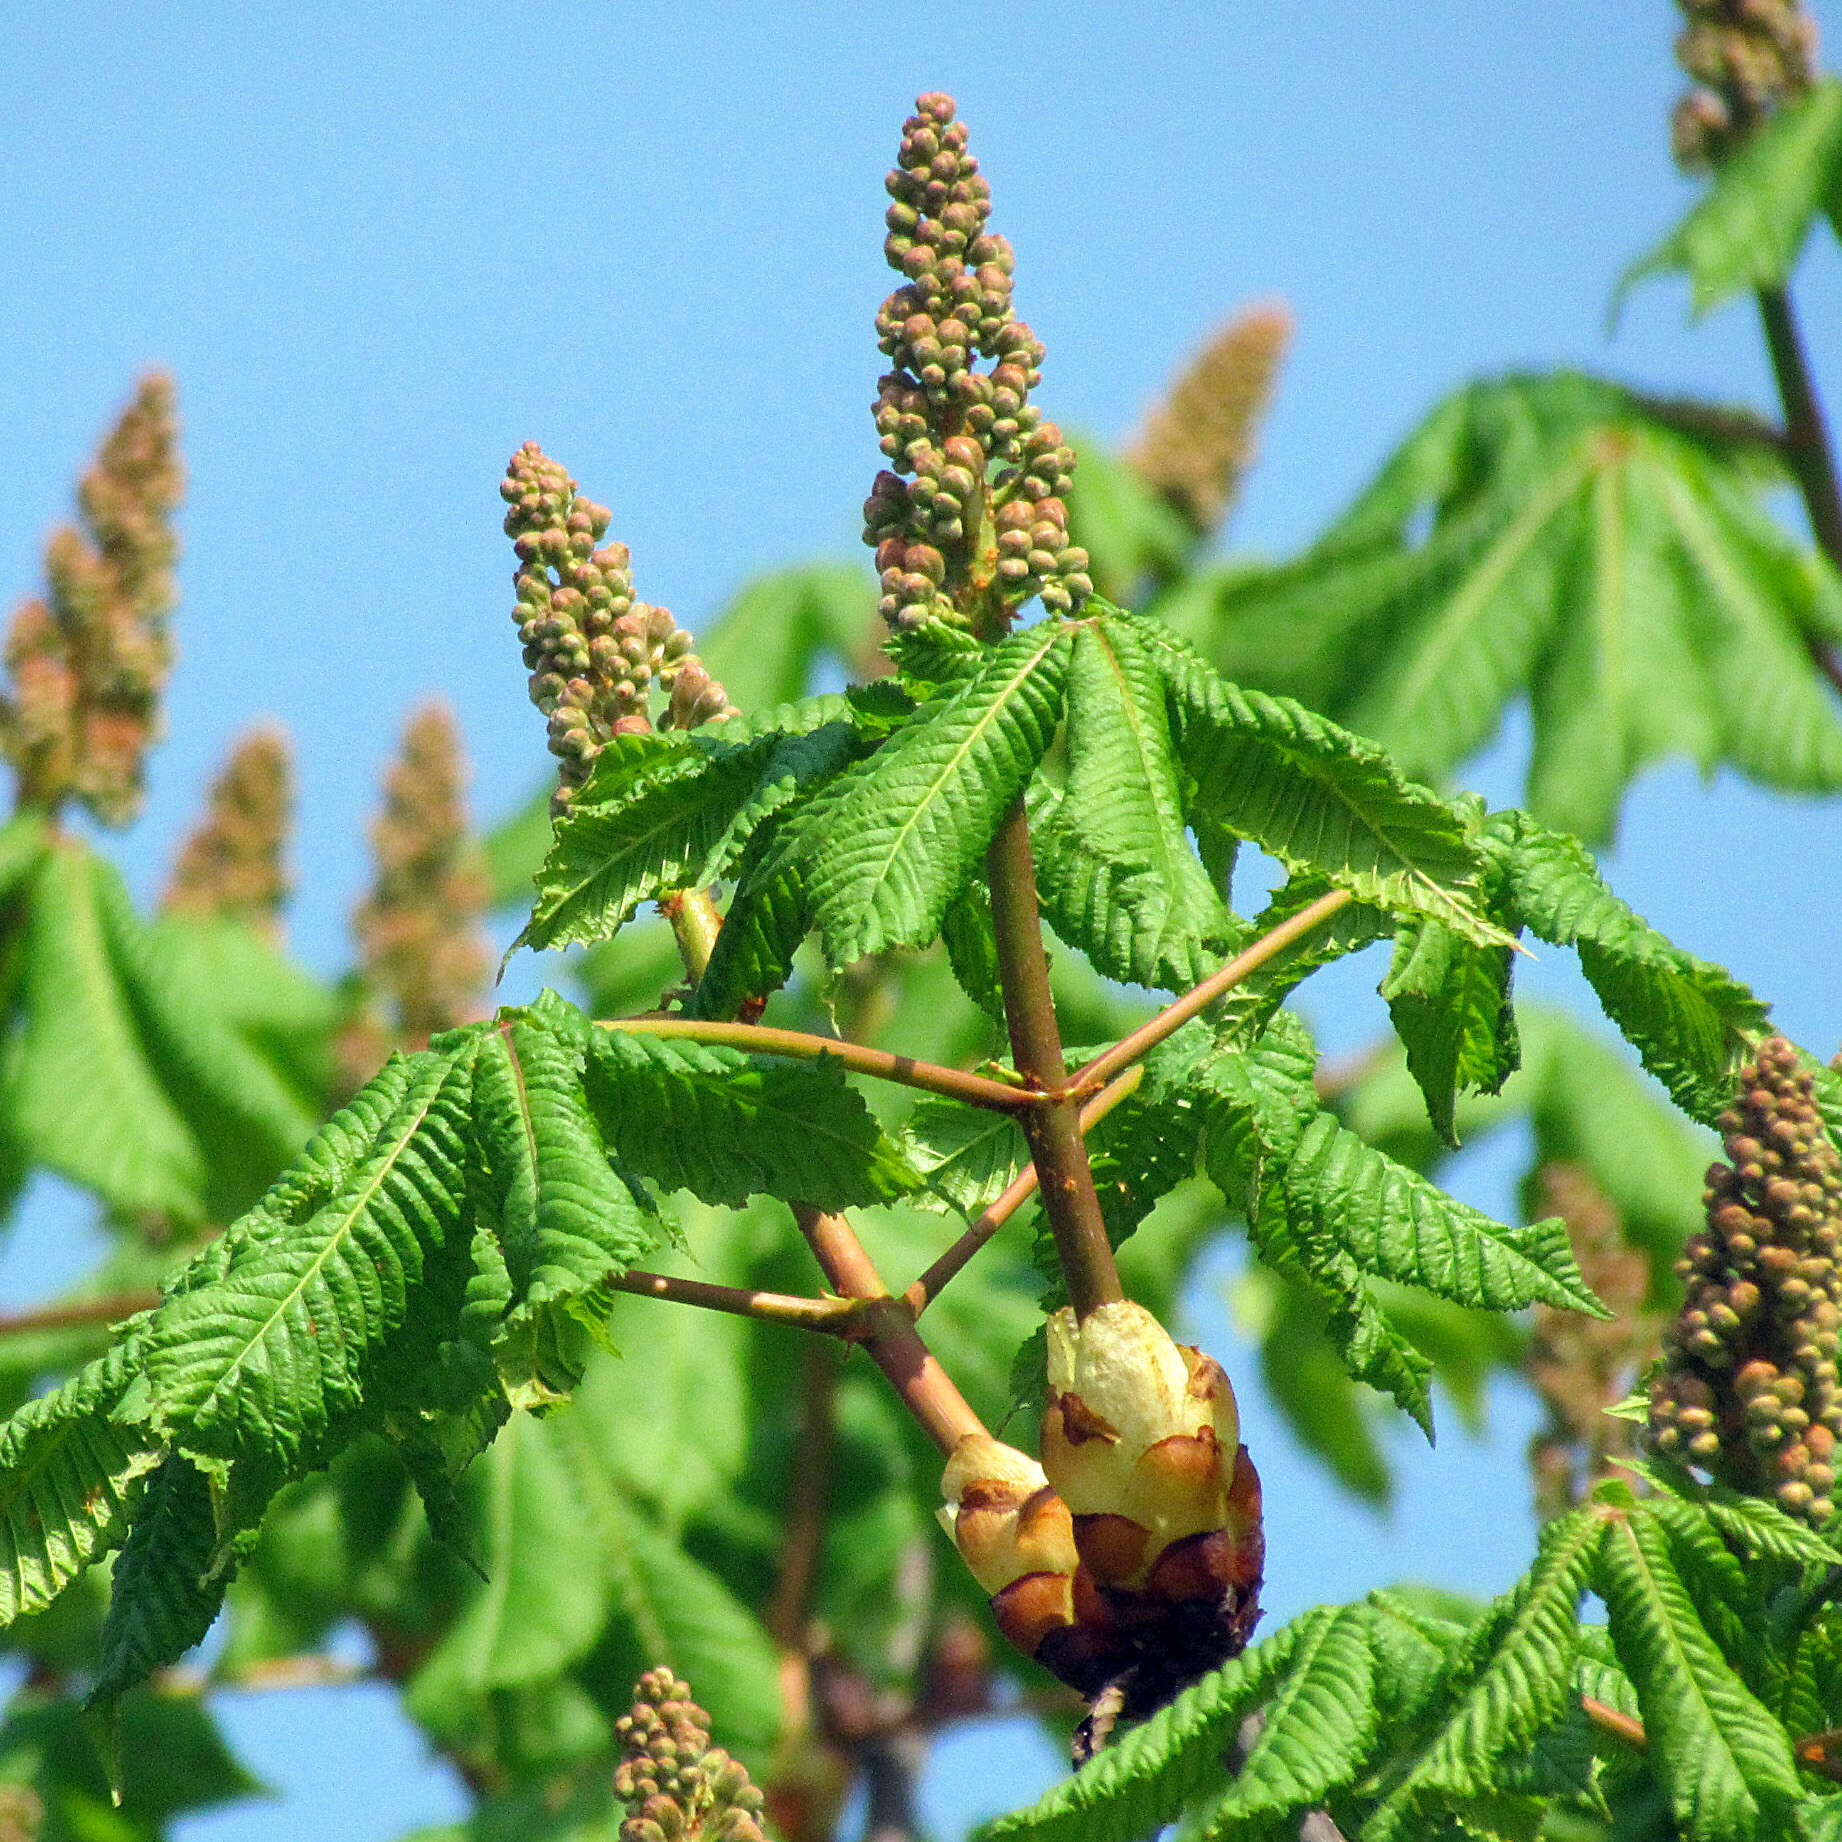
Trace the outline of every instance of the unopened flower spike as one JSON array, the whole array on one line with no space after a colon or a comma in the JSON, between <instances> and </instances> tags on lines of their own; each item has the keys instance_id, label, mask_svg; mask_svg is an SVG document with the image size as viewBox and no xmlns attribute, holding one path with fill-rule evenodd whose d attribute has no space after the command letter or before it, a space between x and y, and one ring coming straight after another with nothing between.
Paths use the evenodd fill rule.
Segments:
<instances>
[{"instance_id":1,"label":"unopened flower spike","mask_svg":"<svg viewBox=\"0 0 1842 1842\"><path fill-rule=\"evenodd\" d=\"M1705 1193L1707 1228L1689 1239L1677 1269L1689 1288L1683 1310L1665 1334L1665 1361L1650 1385L1649 1439L1655 1449L1745 1493L1773 1499L1785 1511L1820 1526L1834 1513L1837 1441L1842 1438L1842 1393L1838 1387L1838 1326L1842 1321L1842 1164L1815 1105L1812 1082L1787 1040L1767 1037L1740 1076L1739 1102L1720 1121L1729 1161L1711 1166Z\"/></svg>"},{"instance_id":2,"label":"unopened flower spike","mask_svg":"<svg viewBox=\"0 0 1842 1842\"><path fill-rule=\"evenodd\" d=\"M1222 526L1255 457L1258 433L1293 332L1293 316L1282 302L1252 306L1219 329L1175 381L1166 400L1154 410L1126 456L1133 466L1176 507L1200 537L1211 535Z\"/></svg>"},{"instance_id":3,"label":"unopened flower spike","mask_svg":"<svg viewBox=\"0 0 1842 1842\"><path fill-rule=\"evenodd\" d=\"M711 1745L710 1718L691 1698L690 1686L662 1667L640 1677L631 1710L614 1724L623 1757L615 1772L615 1790L629 1810L620 1830L622 1842L767 1842L761 1818L763 1799L743 1766L722 1749Z\"/></svg>"},{"instance_id":4,"label":"unopened flower spike","mask_svg":"<svg viewBox=\"0 0 1842 1842\"><path fill-rule=\"evenodd\" d=\"M400 754L386 777L384 807L370 834L376 868L374 888L353 918L366 982L393 1005L397 1037L413 1048L479 1014L492 963L480 926L490 895L481 848L470 830L465 805L466 765L454 717L442 704L430 702L415 713L406 726Z\"/></svg>"},{"instance_id":5,"label":"unopened flower spike","mask_svg":"<svg viewBox=\"0 0 1842 1842\"><path fill-rule=\"evenodd\" d=\"M875 548L883 617L897 630L935 619L970 625L993 594L1007 612L1038 594L1050 609L1066 612L1092 591L1085 551L1069 543L1065 502L1076 459L1055 424L1043 421L1029 398L1040 377L1043 348L1012 308L1013 253L1006 239L987 230L991 196L949 96L922 95L904 130L897 166L888 176L886 261L907 279L883 304L877 316L878 343L892 366L880 381L874 423L890 467L877 476L865 508L865 541Z\"/></svg>"},{"instance_id":6,"label":"unopened flower spike","mask_svg":"<svg viewBox=\"0 0 1842 1842\"><path fill-rule=\"evenodd\" d=\"M552 813L565 812L609 738L652 730L651 692L655 682L668 693L658 727L686 729L735 714L726 693L695 657L693 637L666 611L636 598L626 545L600 545L611 518L608 510L577 494L574 478L529 441L513 457L500 490L509 507L504 526L518 554L515 615L530 677L530 698L549 720L549 746L561 765Z\"/></svg>"},{"instance_id":7,"label":"unopened flower spike","mask_svg":"<svg viewBox=\"0 0 1842 1842\"><path fill-rule=\"evenodd\" d=\"M287 738L278 728L260 727L243 736L209 790L206 815L184 841L162 904L171 912L231 919L275 939L280 935L282 910L290 892L286 855L293 814L292 764Z\"/></svg>"},{"instance_id":8,"label":"unopened flower spike","mask_svg":"<svg viewBox=\"0 0 1842 1842\"><path fill-rule=\"evenodd\" d=\"M1690 171L1720 165L1778 109L1807 90L1814 80L1817 62L1817 28L1798 0L1677 0L1687 22L1675 45L1678 62L1696 85L1678 101L1671 123L1673 152L1679 164Z\"/></svg>"},{"instance_id":9,"label":"unopened flower spike","mask_svg":"<svg viewBox=\"0 0 1842 1842\"><path fill-rule=\"evenodd\" d=\"M168 621L177 601L172 570L178 550L171 522L183 489L171 379L156 373L146 377L78 487L82 527L56 531L46 547L46 595L19 608L7 637L5 656L11 682L0 704L0 752L18 772L20 804L51 810L76 797L104 824L122 826L137 816L144 799L144 757L161 735L160 699L173 661Z\"/></svg>"}]
</instances>

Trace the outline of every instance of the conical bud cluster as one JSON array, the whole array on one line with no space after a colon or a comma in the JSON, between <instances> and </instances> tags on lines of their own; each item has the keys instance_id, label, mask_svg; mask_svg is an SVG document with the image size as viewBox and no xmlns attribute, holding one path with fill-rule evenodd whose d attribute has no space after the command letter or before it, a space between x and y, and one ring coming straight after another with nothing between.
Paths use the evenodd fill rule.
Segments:
<instances>
[{"instance_id":1,"label":"conical bud cluster","mask_svg":"<svg viewBox=\"0 0 1842 1842\"><path fill-rule=\"evenodd\" d=\"M1679 63L1696 85L1679 100L1672 118L1672 146L1677 162L1690 171L1720 164L1784 103L1805 92L1815 79L1818 31L1798 0L1678 0L1687 22L1675 46Z\"/></svg>"},{"instance_id":2,"label":"conical bud cluster","mask_svg":"<svg viewBox=\"0 0 1842 1842\"><path fill-rule=\"evenodd\" d=\"M631 1711L614 1723L623 1758L615 1773L615 1790L630 1812L620 1828L621 1842L766 1842L761 1820L762 1797L739 1762L710 1743L710 1717L691 1698L690 1687L666 1669L655 1669L640 1677Z\"/></svg>"},{"instance_id":3,"label":"conical bud cluster","mask_svg":"<svg viewBox=\"0 0 1842 1842\"><path fill-rule=\"evenodd\" d=\"M390 1001L396 1042L413 1048L479 1014L492 962L480 926L490 895L481 848L470 830L465 804L466 764L455 720L443 704L430 703L414 713L406 726L399 756L386 775L383 810L370 832L376 872L372 890L353 918L365 980L372 992Z\"/></svg>"},{"instance_id":4,"label":"conical bud cluster","mask_svg":"<svg viewBox=\"0 0 1842 1842\"><path fill-rule=\"evenodd\" d=\"M1772 1498L1783 1510L1820 1525L1833 1514L1837 1440L1842 1437L1842 1391L1838 1387L1838 1326L1842 1321L1842 1164L1815 1106L1812 1084L1788 1041L1771 1036L1741 1074L1740 1104L1720 1118L1730 1162L1712 1165L1705 1194L1707 1229L1691 1238L1677 1269L1688 1285L1687 1301L1665 1336L1665 1364L1651 1384L1649 1430L1654 1447L1746 1493Z\"/></svg>"},{"instance_id":5,"label":"conical bud cluster","mask_svg":"<svg viewBox=\"0 0 1842 1842\"><path fill-rule=\"evenodd\" d=\"M292 763L287 738L279 729L262 726L241 737L209 791L206 814L182 844L162 906L172 912L229 919L276 939L281 933L281 912L291 890L285 860L293 813Z\"/></svg>"},{"instance_id":6,"label":"conical bud cluster","mask_svg":"<svg viewBox=\"0 0 1842 1842\"><path fill-rule=\"evenodd\" d=\"M1050 1398L1043 1425L1041 1464L982 1435L960 1440L943 1477L944 1521L991 1603L1008 1640L1090 1698L1117 1686L1127 1715L1148 1713L1184 1684L1241 1651L1257 1618L1263 1551L1258 1478L1239 1436L1234 1395L1220 1366L1195 1349L1177 1345L1143 1307L1124 1301L1101 1306L1082 1321L1064 1309L1049 1322Z\"/></svg>"},{"instance_id":7,"label":"conical bud cluster","mask_svg":"<svg viewBox=\"0 0 1842 1842\"><path fill-rule=\"evenodd\" d=\"M182 492L173 385L157 373L144 380L78 488L83 528L64 527L52 536L45 551L47 594L20 607L7 636L5 656L11 682L0 702L0 752L18 771L20 803L53 809L76 797L104 824L123 825L136 817L144 800L143 759L160 734L160 698L173 661L168 620L177 601L172 573L178 549L171 522Z\"/></svg>"},{"instance_id":8,"label":"conical bud cluster","mask_svg":"<svg viewBox=\"0 0 1842 1842\"><path fill-rule=\"evenodd\" d=\"M1283 302L1250 307L1217 331L1172 386L1167 399L1153 411L1126 457L1144 478L1170 500L1201 537L1219 530L1255 457L1257 437L1293 332L1293 316Z\"/></svg>"},{"instance_id":9,"label":"conical bud cluster","mask_svg":"<svg viewBox=\"0 0 1842 1842\"><path fill-rule=\"evenodd\" d=\"M1043 349L1012 306L1013 253L1006 239L987 230L991 196L949 96L928 93L905 125L898 166L888 176L886 259L906 279L877 313L878 345L893 367L880 380L874 423L890 469L878 474L865 508L865 541L875 548L884 619L899 629L933 618L964 622L970 600L994 590L1007 609L1040 595L1048 607L1065 612L1091 591L1085 552L1068 542L1066 502L1074 454L1028 400L1040 377Z\"/></svg>"},{"instance_id":10,"label":"conical bud cluster","mask_svg":"<svg viewBox=\"0 0 1842 1842\"><path fill-rule=\"evenodd\" d=\"M655 681L669 693L660 727L689 728L734 714L726 694L695 657L692 637L665 611L635 597L627 547L617 543L600 547L611 513L577 494L575 480L530 441L512 458L500 490L509 507L504 526L518 554L516 618L534 702L549 720L549 746L562 766L552 811L565 812L602 746L614 735L646 732L654 726L649 706Z\"/></svg>"}]
</instances>

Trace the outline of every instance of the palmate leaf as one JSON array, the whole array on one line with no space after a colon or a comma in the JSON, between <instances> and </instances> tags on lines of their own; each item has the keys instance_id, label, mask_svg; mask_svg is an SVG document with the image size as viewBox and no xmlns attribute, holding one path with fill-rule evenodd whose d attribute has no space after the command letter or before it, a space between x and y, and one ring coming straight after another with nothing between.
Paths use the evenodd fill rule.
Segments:
<instances>
[{"instance_id":1,"label":"palmate leaf","mask_svg":"<svg viewBox=\"0 0 1842 1842\"><path fill-rule=\"evenodd\" d=\"M1597 843L1611 836L1626 783L1654 760L1685 753L1707 770L1724 761L1769 786L1812 793L1842 787L1842 717L1809 658L1809 641L1842 632L1842 589L1829 567L1793 544L1758 504L1757 484L1786 478L1774 453L1737 419L1655 405L1603 381L1565 373L1475 383L1440 405L1321 544L1285 568L1221 584L1208 652L1231 678L1296 692L1387 748L1406 773L1438 781L1491 737L1515 694L1530 694L1536 735L1526 801L1539 818Z\"/></svg>"},{"instance_id":2,"label":"palmate leaf","mask_svg":"<svg viewBox=\"0 0 1842 1842\"><path fill-rule=\"evenodd\" d=\"M1558 1721L1570 1705L1579 1640L1578 1605L1590 1581L1605 1529L1592 1510L1577 1510L1545 1528L1537 1560L1526 1578L1477 1626L1447 1667L1439 1687L1452 1706L1363 1830L1375 1842L1387 1842L1429 1802L1474 1796L1497 1789L1501 1766L1532 1745L1544 1730Z\"/></svg>"},{"instance_id":3,"label":"palmate leaf","mask_svg":"<svg viewBox=\"0 0 1842 1842\"><path fill-rule=\"evenodd\" d=\"M1150 621L1131 625L1156 655L1165 674L1178 755L1195 784L1193 808L1265 850L1295 872L1317 875L1376 907L1439 919L1476 944L1502 946L1506 936L1479 907L1481 862L1458 808L1406 780L1384 751L1291 701L1228 683L1179 639Z\"/></svg>"},{"instance_id":4,"label":"palmate leaf","mask_svg":"<svg viewBox=\"0 0 1842 1842\"><path fill-rule=\"evenodd\" d=\"M621 1161L664 1189L687 1189L704 1201L733 1207L764 1193L830 1210L893 1199L919 1187L921 1179L829 1058L808 1064L612 1028L596 1030L590 1048L588 1095L607 1141Z\"/></svg>"},{"instance_id":5,"label":"palmate leaf","mask_svg":"<svg viewBox=\"0 0 1842 1842\"><path fill-rule=\"evenodd\" d=\"M117 1424L110 1418L139 1364L140 1346L132 1335L51 1392L27 1403L0 1428L0 1629L22 1615L43 1609L96 1557L118 1545L144 1476L159 1463L159 1450L138 1429Z\"/></svg>"},{"instance_id":6,"label":"palmate leaf","mask_svg":"<svg viewBox=\"0 0 1842 1842\"><path fill-rule=\"evenodd\" d=\"M1677 1573L1664 1530L1642 1507L1634 1504L1608 1520L1593 1582L1607 1606L1613 1643L1635 1689L1648 1740L1648 1757L1678 1819L1707 1842L1761 1842L1784 1834L1799 1786L1786 1731L1746 1688L1710 1637Z\"/></svg>"},{"instance_id":7,"label":"palmate leaf","mask_svg":"<svg viewBox=\"0 0 1842 1842\"><path fill-rule=\"evenodd\" d=\"M1686 1113L1711 1125L1727 1103L1733 1071L1767 1022L1767 1008L1722 968L1697 959L1667 940L1607 888L1586 851L1572 838L1550 831L1521 813L1500 813L1488 822L1483 841L1502 866L1506 910L1540 939L1576 949L1583 972L1608 1014Z\"/></svg>"},{"instance_id":8,"label":"palmate leaf","mask_svg":"<svg viewBox=\"0 0 1842 1842\"><path fill-rule=\"evenodd\" d=\"M1717 169L1703 197L1660 245L1628 268L1616 286L1613 309L1616 315L1630 289L1645 277L1675 271L1688 275L1692 285L1692 311L1697 318L1740 290L1781 287L1789 278L1815 216L1822 211L1842 218L1842 82L1827 76L1784 107Z\"/></svg>"},{"instance_id":9,"label":"palmate leaf","mask_svg":"<svg viewBox=\"0 0 1842 1842\"><path fill-rule=\"evenodd\" d=\"M921 707L871 758L848 771L839 784L845 791L822 829L810 830L810 903L829 964L836 967L892 946L926 946L938 933L949 902L978 867L1004 813L1020 793L1046 750L1059 719L1071 641L1059 622L1045 621L995 645L971 679Z\"/></svg>"},{"instance_id":10,"label":"palmate leaf","mask_svg":"<svg viewBox=\"0 0 1842 1842\"><path fill-rule=\"evenodd\" d=\"M518 943L543 948L610 939L643 900L673 889L706 885L729 871L756 824L841 768L864 747L848 699L830 694L766 713L751 723L730 722L692 734L665 732L613 737L605 744L569 813L556 826L550 851L537 878L537 905Z\"/></svg>"},{"instance_id":11,"label":"palmate leaf","mask_svg":"<svg viewBox=\"0 0 1842 1842\"><path fill-rule=\"evenodd\" d=\"M1204 979L1245 934L1189 844L1160 666L1132 620L1116 615L1082 628L1075 639L1068 678L1067 769L1062 798L1035 837L1038 882L1049 918L1061 938L1083 950L1101 974L1127 982L1179 992Z\"/></svg>"},{"instance_id":12,"label":"palmate leaf","mask_svg":"<svg viewBox=\"0 0 1842 1842\"><path fill-rule=\"evenodd\" d=\"M386 1363L413 1368L425 1340L428 1354L453 1325L436 1324L423 1337L408 1330L417 1293L431 1286L436 1268L456 1293L468 1267L466 1148L474 1036L462 1035L451 1047L393 1061L322 1133L295 1172L213 1249L187 1289L176 1289L153 1316L146 1333L148 1412L155 1429L191 1454L296 1471L322 1461L329 1438L358 1412L372 1376Z\"/></svg>"},{"instance_id":13,"label":"palmate leaf","mask_svg":"<svg viewBox=\"0 0 1842 1842\"><path fill-rule=\"evenodd\" d=\"M932 1096L924 1098L913 1110L904 1125L902 1145L910 1163L922 1176L926 1187L909 1198L911 1206L945 1208L972 1218L997 1198L1021 1170L1029 1155L1020 1126L1011 1115Z\"/></svg>"},{"instance_id":14,"label":"palmate leaf","mask_svg":"<svg viewBox=\"0 0 1842 1842\"><path fill-rule=\"evenodd\" d=\"M979 1832L980 1842L1137 1842L1173 1819L1198 1792L1220 1780L1225 1755L1244 1716L1262 1703L1305 1644L1319 1642L1337 1612L1321 1607L1307 1613L1186 1690L1146 1722L1126 1733L1086 1766L1026 1810L1002 1817Z\"/></svg>"}]
</instances>

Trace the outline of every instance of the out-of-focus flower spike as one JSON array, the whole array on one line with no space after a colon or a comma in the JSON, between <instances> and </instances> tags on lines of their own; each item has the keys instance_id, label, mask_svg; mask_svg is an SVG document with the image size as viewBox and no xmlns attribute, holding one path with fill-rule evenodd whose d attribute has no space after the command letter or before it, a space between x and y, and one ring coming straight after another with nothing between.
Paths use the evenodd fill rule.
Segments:
<instances>
[{"instance_id":1,"label":"out-of-focus flower spike","mask_svg":"<svg viewBox=\"0 0 1842 1842\"><path fill-rule=\"evenodd\" d=\"M1723 163L1777 110L1809 89L1817 69L1817 28L1798 0L1677 0L1686 22L1676 42L1677 61L1696 85L1678 101L1671 122L1672 149L1679 164L1689 170L1703 170Z\"/></svg>"},{"instance_id":2,"label":"out-of-focus flower spike","mask_svg":"<svg viewBox=\"0 0 1842 1842\"><path fill-rule=\"evenodd\" d=\"M162 906L175 913L229 918L277 940L281 933L281 912L291 890L285 860L293 814L292 762L286 735L275 727L261 727L240 739L208 794L206 815L183 843Z\"/></svg>"}]
</instances>

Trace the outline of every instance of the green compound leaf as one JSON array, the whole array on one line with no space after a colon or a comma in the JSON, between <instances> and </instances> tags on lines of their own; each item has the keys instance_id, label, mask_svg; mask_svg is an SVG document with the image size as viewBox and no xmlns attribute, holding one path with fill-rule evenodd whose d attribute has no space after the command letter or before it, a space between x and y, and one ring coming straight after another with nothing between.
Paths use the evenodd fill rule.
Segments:
<instances>
[{"instance_id":1,"label":"green compound leaf","mask_svg":"<svg viewBox=\"0 0 1842 1842\"><path fill-rule=\"evenodd\" d=\"M1527 1576L1474 1629L1443 1672L1439 1689L1452 1707L1365 1828L1364 1835L1386 1842L1427 1803L1488 1793L1500 1787L1502 1765L1528 1749L1571 1706L1580 1640L1578 1608L1603 1537L1603 1524L1592 1510L1577 1510L1544 1529L1537 1561Z\"/></svg>"},{"instance_id":2,"label":"green compound leaf","mask_svg":"<svg viewBox=\"0 0 1842 1842\"><path fill-rule=\"evenodd\" d=\"M119 1544L144 1476L159 1463L159 1453L136 1428L117 1425L110 1417L139 1366L140 1347L132 1334L53 1391L27 1403L0 1427L0 1628L51 1603L92 1561Z\"/></svg>"},{"instance_id":3,"label":"green compound leaf","mask_svg":"<svg viewBox=\"0 0 1842 1842\"><path fill-rule=\"evenodd\" d=\"M1705 1842L1762 1842L1785 1834L1789 1807L1800 1791L1789 1739L1777 1720L1756 1700L1719 1651L1677 1574L1665 1530L1639 1505L1608 1521L1593 1583L1607 1605L1615 1650L1634 1687L1648 1738L1648 1757L1680 1822Z\"/></svg>"},{"instance_id":4,"label":"green compound leaf","mask_svg":"<svg viewBox=\"0 0 1842 1842\"><path fill-rule=\"evenodd\" d=\"M1740 416L1654 404L1600 380L1566 373L1474 383L1440 405L1324 540L1286 567L1222 583L1209 653L1228 676L1292 692L1384 746L1408 775L1439 782L1491 738L1513 698L1529 694L1535 734L1526 801L1540 819L1597 844L1611 837L1626 784L1653 761L1686 754L1708 772L1724 761L1770 787L1813 793L1842 787L1842 715L1810 657L1810 642L1842 635L1842 586L1828 566L1789 539L1759 503L1759 485L1789 483L1780 458Z\"/></svg>"},{"instance_id":5,"label":"green compound leaf","mask_svg":"<svg viewBox=\"0 0 1842 1842\"><path fill-rule=\"evenodd\" d=\"M1083 627L1076 637L1069 671L1066 746L1069 761L1063 797L1037 835L1037 874L1048 916L1060 937L1083 950L1102 975L1171 992L1185 990L1207 976L1245 936L1245 924L1234 918L1189 844L1161 672L1138 623L1120 615Z\"/></svg>"},{"instance_id":6,"label":"green compound leaf","mask_svg":"<svg viewBox=\"0 0 1842 1842\"><path fill-rule=\"evenodd\" d=\"M992 649L972 679L922 706L870 759L850 770L840 784L849 791L829 812L825 827L809 832L811 909L830 965L837 967L892 946L925 946L938 934L949 903L977 869L1004 813L1020 794L1048 746L1059 719L1071 641L1061 624L1047 621L1013 635Z\"/></svg>"},{"instance_id":7,"label":"green compound leaf","mask_svg":"<svg viewBox=\"0 0 1842 1842\"><path fill-rule=\"evenodd\" d=\"M1133 626L1156 654L1166 677L1177 751L1196 788L1192 806L1300 873L1312 873L1380 908L1437 919L1480 946L1505 945L1508 937L1479 908L1481 861L1455 806L1405 779L1383 750L1289 700L1230 684L1174 636L1146 621Z\"/></svg>"},{"instance_id":8,"label":"green compound leaf","mask_svg":"<svg viewBox=\"0 0 1842 1842\"><path fill-rule=\"evenodd\" d=\"M189 1286L168 1296L147 1327L146 1357L153 1424L188 1452L228 1459L247 1457L288 1472L319 1462L330 1436L357 1412L380 1365L413 1363L405 1324L431 1267L466 1263L467 1137L474 1036L464 1033L452 1048L394 1061L314 1140L298 1168L199 1262Z\"/></svg>"},{"instance_id":9,"label":"green compound leaf","mask_svg":"<svg viewBox=\"0 0 1842 1842\"><path fill-rule=\"evenodd\" d=\"M830 1058L798 1062L616 1029L597 1030L591 1046L589 1097L603 1131L620 1160L665 1190L687 1189L704 1201L734 1208L763 1193L829 1210L891 1200L921 1186L922 1179Z\"/></svg>"},{"instance_id":10,"label":"green compound leaf","mask_svg":"<svg viewBox=\"0 0 1842 1842\"><path fill-rule=\"evenodd\" d=\"M904 1126L903 1147L910 1162L922 1176L927 1187L910 1198L910 1206L944 1208L972 1218L989 1206L1018 1175L1029 1156L1020 1126L1013 1116L929 1095L914 1108Z\"/></svg>"},{"instance_id":11,"label":"green compound leaf","mask_svg":"<svg viewBox=\"0 0 1842 1842\"><path fill-rule=\"evenodd\" d=\"M1323 1607L1308 1613L1184 1691L1165 1708L1129 1732L1027 1810L1002 1817L979 1832L979 1842L1138 1842L1175 1818L1198 1793L1220 1782L1224 1757L1244 1716L1262 1703L1305 1644L1318 1640L1337 1614Z\"/></svg>"},{"instance_id":12,"label":"green compound leaf","mask_svg":"<svg viewBox=\"0 0 1842 1842\"><path fill-rule=\"evenodd\" d=\"M1827 77L1783 108L1719 167L1703 197L1662 243L1626 270L1614 290L1613 311L1615 317L1632 287L1647 277L1672 272L1687 274L1692 284L1692 312L1697 318L1741 290L1781 287L1788 279L1817 213L1842 214L1842 82Z\"/></svg>"},{"instance_id":13,"label":"green compound leaf","mask_svg":"<svg viewBox=\"0 0 1842 1842\"><path fill-rule=\"evenodd\" d=\"M690 735L670 732L617 736L606 742L572 808L557 824L549 853L539 874L536 907L518 943L544 948L611 938L643 901L674 889L705 886L730 870L756 825L846 764L863 746L848 699L830 694L766 713L754 723L731 722Z\"/></svg>"},{"instance_id":14,"label":"green compound leaf","mask_svg":"<svg viewBox=\"0 0 1842 1842\"><path fill-rule=\"evenodd\" d=\"M1609 1015L1681 1107L1693 1117L1712 1125L1728 1102L1733 1073L1753 1040L1767 1027L1767 1008L1722 968L1695 958L1661 935L1606 887L1586 850L1573 839L1548 830L1522 813L1501 813L1489 820L1483 842L1503 866L1506 909L1538 938L1577 950L1582 970Z\"/></svg>"},{"instance_id":15,"label":"green compound leaf","mask_svg":"<svg viewBox=\"0 0 1842 1842\"><path fill-rule=\"evenodd\" d=\"M485 1187L512 1289L506 1324L514 1330L535 1316L577 1303L597 1317L605 1314L608 1279L626 1271L659 1243L657 1227L613 1169L582 1087L589 1028L586 1018L559 1000L551 999L540 1014L505 1012L479 1040L472 1087L475 1155L485 1168Z\"/></svg>"}]
</instances>

